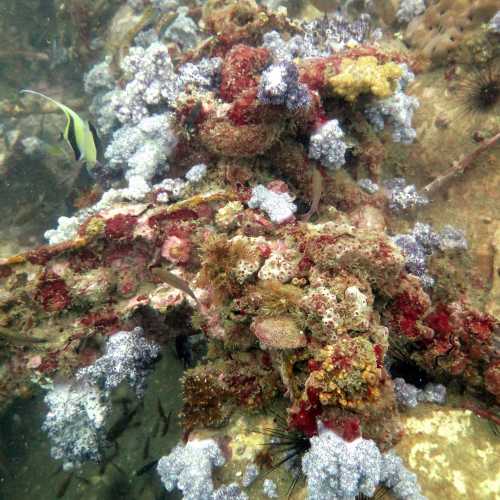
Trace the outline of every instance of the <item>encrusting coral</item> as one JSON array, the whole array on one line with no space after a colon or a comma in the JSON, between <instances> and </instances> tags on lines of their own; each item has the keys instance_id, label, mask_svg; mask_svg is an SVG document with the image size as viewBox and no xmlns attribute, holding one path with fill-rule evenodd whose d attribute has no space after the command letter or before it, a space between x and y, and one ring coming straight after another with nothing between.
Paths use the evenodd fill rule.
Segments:
<instances>
[{"instance_id":1,"label":"encrusting coral","mask_svg":"<svg viewBox=\"0 0 500 500\"><path fill-rule=\"evenodd\" d=\"M423 54L437 64L443 64L446 60L481 24L489 21L494 16L498 9L498 3L494 0L439 0L430 4L421 16L415 17L408 26L405 33L405 37L412 47L419 49Z\"/></svg>"}]
</instances>

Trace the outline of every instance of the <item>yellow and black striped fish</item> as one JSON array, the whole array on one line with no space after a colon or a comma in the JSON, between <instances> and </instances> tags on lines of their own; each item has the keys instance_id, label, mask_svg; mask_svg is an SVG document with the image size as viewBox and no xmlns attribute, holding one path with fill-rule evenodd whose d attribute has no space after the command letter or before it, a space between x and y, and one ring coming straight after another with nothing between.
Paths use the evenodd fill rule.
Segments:
<instances>
[{"instance_id":1,"label":"yellow and black striped fish","mask_svg":"<svg viewBox=\"0 0 500 500\"><path fill-rule=\"evenodd\" d=\"M88 167L94 167L98 162L101 146L95 127L88 121L83 119L75 112L70 108L59 102L41 93L30 90L21 90L22 93L27 93L39 96L50 101L60 108L66 116L67 122L64 131L62 135L71 147L75 155L75 159L86 163Z\"/></svg>"}]
</instances>

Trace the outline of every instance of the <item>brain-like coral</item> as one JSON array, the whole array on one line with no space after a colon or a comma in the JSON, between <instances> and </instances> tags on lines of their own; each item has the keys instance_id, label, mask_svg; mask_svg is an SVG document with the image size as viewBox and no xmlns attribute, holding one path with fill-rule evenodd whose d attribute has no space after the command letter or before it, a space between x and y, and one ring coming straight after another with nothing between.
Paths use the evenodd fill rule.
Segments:
<instances>
[{"instance_id":1,"label":"brain-like coral","mask_svg":"<svg viewBox=\"0 0 500 500\"><path fill-rule=\"evenodd\" d=\"M498 9L498 3L494 0L438 0L430 4L422 15L413 19L407 27L405 37L412 47L419 49L423 54L438 64L445 62L448 55L458 48L464 39L483 23L488 22L494 15Z\"/></svg>"}]
</instances>

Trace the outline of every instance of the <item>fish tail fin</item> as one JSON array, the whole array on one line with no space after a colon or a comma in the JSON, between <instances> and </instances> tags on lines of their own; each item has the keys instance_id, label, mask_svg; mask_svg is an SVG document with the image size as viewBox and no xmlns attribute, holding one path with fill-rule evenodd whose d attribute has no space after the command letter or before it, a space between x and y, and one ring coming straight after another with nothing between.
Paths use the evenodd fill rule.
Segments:
<instances>
[{"instance_id":1,"label":"fish tail fin","mask_svg":"<svg viewBox=\"0 0 500 500\"><path fill-rule=\"evenodd\" d=\"M39 96L53 103L59 107L62 108L61 104L57 101L50 97L40 92L27 89L23 89L19 91L21 92L19 93L26 93Z\"/></svg>"}]
</instances>

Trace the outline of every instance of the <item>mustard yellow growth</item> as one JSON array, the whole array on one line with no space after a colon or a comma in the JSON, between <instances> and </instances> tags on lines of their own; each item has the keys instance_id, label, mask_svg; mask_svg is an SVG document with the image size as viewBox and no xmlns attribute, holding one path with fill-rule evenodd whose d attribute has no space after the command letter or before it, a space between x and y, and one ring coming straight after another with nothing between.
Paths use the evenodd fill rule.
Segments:
<instances>
[{"instance_id":1,"label":"mustard yellow growth","mask_svg":"<svg viewBox=\"0 0 500 500\"><path fill-rule=\"evenodd\" d=\"M377 367L376 360L371 343L366 339L359 337L352 339L347 337L339 340L335 345L328 345L317 352L314 358L320 364L321 368L311 373L307 384L319 390L319 397L322 405L339 405L344 408L355 409L362 409L368 402L380 398L380 382L381 372Z\"/></svg>"},{"instance_id":2,"label":"mustard yellow growth","mask_svg":"<svg viewBox=\"0 0 500 500\"><path fill-rule=\"evenodd\" d=\"M402 76L402 69L398 64L391 62L379 64L376 58L372 56L366 56L356 59L345 58L342 62L341 67L341 72L335 76L329 78L328 82L331 89L337 94L341 95L348 101L352 102L356 100L360 94L366 93L370 93L377 97L382 98L388 97L393 94L397 80Z\"/></svg>"}]
</instances>

